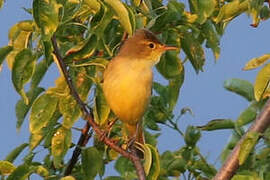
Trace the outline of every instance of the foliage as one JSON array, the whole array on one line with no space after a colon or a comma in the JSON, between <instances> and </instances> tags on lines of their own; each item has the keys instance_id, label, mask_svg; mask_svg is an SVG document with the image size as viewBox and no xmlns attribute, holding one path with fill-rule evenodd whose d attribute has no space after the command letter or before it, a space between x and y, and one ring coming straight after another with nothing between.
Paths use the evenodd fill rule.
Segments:
<instances>
[{"instance_id":1,"label":"foliage","mask_svg":"<svg viewBox=\"0 0 270 180\"><path fill-rule=\"evenodd\" d=\"M223 84L226 89L243 97L250 102L249 106L242 112L236 120L228 119L215 119L203 126L198 127L190 126L184 132L178 127L178 123L184 113L192 111L184 107L179 115L174 113L174 108L178 100L181 87L184 82L185 62L189 61L196 73L202 71L206 62L205 55L205 48L210 48L216 61L220 54L220 38L223 34L228 23L242 13L246 13L253 18L252 26L257 27L261 21L270 18L270 8L265 5L263 0L227 0L223 1L211 0L189 0L187 5L176 0L171 0L167 3L160 0L131 0L127 1L110 0L33 0L33 7L27 10L34 18L22 21L14 25L9 32L9 44L0 49L0 66L5 59L12 72L12 81L15 89L21 97L16 106L17 130L21 127L28 113L30 117L29 127L31 135L28 142L21 145L13 150L0 164L0 173L4 179L26 179L33 173L37 174L46 179L94 179L97 175L107 180L120 179L136 179L136 173L131 162L118 154L94 138L94 144L82 149L81 161L77 162L70 176L62 177L68 163L66 154L73 149L76 139L72 137L73 125L82 115L75 100L71 95L60 68L60 76L55 81L55 87L40 87L40 83L51 65L56 62L51 37L55 37L65 62L68 66L70 75L80 96L88 106L94 109L95 119L102 129L114 118L105 101L100 87L102 83L102 74L107 63L117 52L126 34L132 35L136 29L147 28L157 33L162 42L179 47L179 51L165 53L156 67L158 71L167 81L166 85L156 82L153 85L154 92L147 112L144 118L146 138L144 167L149 179L159 179L164 180L174 177L186 176L190 179L210 179L216 174L216 170L201 153L197 144L201 136L201 131L206 131L224 129L232 129L234 133L221 155L223 161L244 133L246 127L253 121L265 102L270 93L269 85L270 65L266 64L259 72L254 85L244 80L236 79L230 79ZM270 131L268 130L260 141L261 146L256 146L260 134L249 134L249 138L241 150L241 166L233 179L266 179L270 177L269 170L269 145ZM185 142L184 146L175 151L168 150L161 154L156 149L158 134L152 134L147 131L152 130L159 133L161 125L165 125L179 133ZM269 53L247 63L244 69L248 70L263 65L269 58ZM112 128L109 137L122 143L121 124L117 122ZM115 170L119 173L119 177L113 176L106 177L106 166L115 160ZM28 145L30 151L22 160L21 165L15 166L13 162ZM47 149L46 154L40 162L36 161L34 157L42 158L39 149ZM185 60L180 59L179 53L184 53ZM88 102L93 98L95 103ZM0 7L4 6L1 0Z\"/></svg>"}]
</instances>

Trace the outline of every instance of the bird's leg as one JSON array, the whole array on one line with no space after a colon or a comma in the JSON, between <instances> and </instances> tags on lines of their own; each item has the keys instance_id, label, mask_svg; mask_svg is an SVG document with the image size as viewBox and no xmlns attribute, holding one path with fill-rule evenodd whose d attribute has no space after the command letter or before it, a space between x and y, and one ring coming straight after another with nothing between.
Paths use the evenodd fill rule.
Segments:
<instances>
[{"instance_id":1,"label":"bird's leg","mask_svg":"<svg viewBox=\"0 0 270 180\"><path fill-rule=\"evenodd\" d=\"M105 129L107 130L103 131L103 132L99 137L100 141L103 141L106 136L110 134L113 124L114 125L117 120L117 118L114 118L112 121L108 121L110 122L106 125Z\"/></svg>"}]
</instances>

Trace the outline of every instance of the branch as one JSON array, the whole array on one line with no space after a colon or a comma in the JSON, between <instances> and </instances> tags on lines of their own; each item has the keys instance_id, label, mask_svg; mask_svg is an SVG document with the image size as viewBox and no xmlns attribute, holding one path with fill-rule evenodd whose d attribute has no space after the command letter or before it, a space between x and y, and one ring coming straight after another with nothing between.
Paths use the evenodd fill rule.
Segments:
<instances>
[{"instance_id":1,"label":"branch","mask_svg":"<svg viewBox=\"0 0 270 180\"><path fill-rule=\"evenodd\" d=\"M222 167L213 179L214 180L229 180L235 173L239 166L239 161L238 157L240 150L241 143L243 142L246 137L246 135L244 135L237 144L229 156L226 160ZM246 134L249 132L264 133L265 130L269 127L270 123L270 100L269 98L264 107L260 113L257 117L255 121L251 127L250 127L246 133Z\"/></svg>"},{"instance_id":2,"label":"branch","mask_svg":"<svg viewBox=\"0 0 270 180\"><path fill-rule=\"evenodd\" d=\"M54 49L53 53L54 53L57 59L59 64L67 83L70 90L70 94L74 97L80 108L83 113L83 116L85 120L87 120L88 124L91 125L96 134L100 137L101 137L105 134L104 133L99 127L94 120L93 115L93 114L90 108L89 111L86 105L81 99L73 84L72 80L69 75L67 68L67 67L64 62L62 57L61 57L59 49L57 44L55 35L54 35L51 40L52 40L53 49ZM145 180L145 172L140 160L140 159L135 153L134 154L132 149L130 153L127 151L115 144L112 140L105 136L104 138L101 138L102 141L112 149L113 149L119 153L123 156L131 160L133 163L135 167L138 177L139 180Z\"/></svg>"},{"instance_id":3,"label":"branch","mask_svg":"<svg viewBox=\"0 0 270 180\"><path fill-rule=\"evenodd\" d=\"M78 160L78 158L81 152L81 147L84 147L87 143L89 139L89 137L88 133L90 128L90 125L87 121L83 129L82 130L79 140L75 149L73 152L72 157L70 160L68 165L66 169L65 168L64 176L67 176L71 174L72 170L73 169L75 165Z\"/></svg>"}]
</instances>

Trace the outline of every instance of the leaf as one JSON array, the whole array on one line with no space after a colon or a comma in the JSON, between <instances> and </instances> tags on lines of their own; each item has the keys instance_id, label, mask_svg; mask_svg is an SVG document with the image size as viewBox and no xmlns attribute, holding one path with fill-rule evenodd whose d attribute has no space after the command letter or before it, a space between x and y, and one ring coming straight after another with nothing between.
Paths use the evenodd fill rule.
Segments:
<instances>
[{"instance_id":1,"label":"leaf","mask_svg":"<svg viewBox=\"0 0 270 180\"><path fill-rule=\"evenodd\" d=\"M185 159L180 155L175 155L177 154L170 151L165 151L161 156L161 168L160 175L169 176L180 176L180 174L185 172L186 170L187 163Z\"/></svg>"},{"instance_id":2,"label":"leaf","mask_svg":"<svg viewBox=\"0 0 270 180\"><path fill-rule=\"evenodd\" d=\"M97 45L98 39L96 35L92 35L89 39L85 40L85 42L84 43L74 47L70 49L66 52L66 57L65 55L64 61L67 63L72 63L70 62L75 61L82 60L88 58L94 54L95 50Z\"/></svg>"},{"instance_id":3,"label":"leaf","mask_svg":"<svg viewBox=\"0 0 270 180\"><path fill-rule=\"evenodd\" d=\"M207 47L211 48L214 55L216 61L219 58L220 54L220 48L219 46L220 42L218 34L215 30L213 25L210 20L206 21L202 26L202 32L207 40L206 44L206 48Z\"/></svg>"},{"instance_id":4,"label":"leaf","mask_svg":"<svg viewBox=\"0 0 270 180\"><path fill-rule=\"evenodd\" d=\"M16 168L11 162L7 161L0 161L0 175L4 175L5 176L11 174Z\"/></svg>"},{"instance_id":5,"label":"leaf","mask_svg":"<svg viewBox=\"0 0 270 180\"><path fill-rule=\"evenodd\" d=\"M242 165L245 161L253 149L257 142L259 138L260 133L251 131L247 133L243 141L240 146L240 149L238 157L239 161L239 165Z\"/></svg>"},{"instance_id":6,"label":"leaf","mask_svg":"<svg viewBox=\"0 0 270 180\"><path fill-rule=\"evenodd\" d=\"M5 161L9 161L9 162L13 163L14 161L19 155L28 145L27 143L24 143L20 145L14 149L6 156Z\"/></svg>"},{"instance_id":7,"label":"leaf","mask_svg":"<svg viewBox=\"0 0 270 180\"><path fill-rule=\"evenodd\" d=\"M240 127L245 125L249 123L255 119L257 115L257 111L259 110L258 103L256 102L252 103L251 103L249 107L244 110L237 119L235 123L236 123L236 125Z\"/></svg>"},{"instance_id":8,"label":"leaf","mask_svg":"<svg viewBox=\"0 0 270 180\"><path fill-rule=\"evenodd\" d=\"M77 180L72 176L64 176L66 177L63 177L59 180Z\"/></svg>"},{"instance_id":9,"label":"leaf","mask_svg":"<svg viewBox=\"0 0 270 180\"><path fill-rule=\"evenodd\" d=\"M156 148L149 144L146 144L151 151L152 156L152 160L151 167L146 179L149 180L157 180L160 173L160 163L159 156L158 152Z\"/></svg>"},{"instance_id":10,"label":"leaf","mask_svg":"<svg viewBox=\"0 0 270 180\"><path fill-rule=\"evenodd\" d=\"M12 81L16 91L20 94L23 99L25 104L29 104L29 100L24 91L23 86L29 81L33 74L35 66L35 58L30 49L25 49L21 51L16 55L14 63L12 69Z\"/></svg>"},{"instance_id":11,"label":"leaf","mask_svg":"<svg viewBox=\"0 0 270 180\"><path fill-rule=\"evenodd\" d=\"M128 10L126 8L120 0L106 0L103 2L105 2L110 5L113 9L115 13L118 18L118 19L125 30L129 35L131 35L133 34L132 29L131 22L130 22Z\"/></svg>"},{"instance_id":12,"label":"leaf","mask_svg":"<svg viewBox=\"0 0 270 180\"><path fill-rule=\"evenodd\" d=\"M178 100L180 88L182 87L184 80L184 69L183 69L180 75L174 79L170 80L169 81L168 89L169 99L169 110L173 110Z\"/></svg>"},{"instance_id":13,"label":"leaf","mask_svg":"<svg viewBox=\"0 0 270 180\"><path fill-rule=\"evenodd\" d=\"M260 21L260 12L264 4L264 0L258 0L254 1L250 1L249 5L248 14L251 15L251 16L253 20L252 24L251 25L251 26L256 27L257 27Z\"/></svg>"},{"instance_id":14,"label":"leaf","mask_svg":"<svg viewBox=\"0 0 270 180\"><path fill-rule=\"evenodd\" d=\"M0 0L0 10L2 8L4 4L4 0Z\"/></svg>"},{"instance_id":15,"label":"leaf","mask_svg":"<svg viewBox=\"0 0 270 180\"><path fill-rule=\"evenodd\" d=\"M203 24L207 19L207 18L211 16L215 9L216 3L216 1L214 0L202 0L204 1L196 0L191 0L189 1L190 5L192 14L193 13L198 15L198 17L196 21L197 22L200 24Z\"/></svg>"},{"instance_id":16,"label":"leaf","mask_svg":"<svg viewBox=\"0 0 270 180\"><path fill-rule=\"evenodd\" d=\"M181 74L183 70L183 65L181 61L178 56L178 54L177 52L169 51L162 56L160 61L156 66L159 72L167 79L171 79L175 78Z\"/></svg>"},{"instance_id":17,"label":"leaf","mask_svg":"<svg viewBox=\"0 0 270 180\"><path fill-rule=\"evenodd\" d=\"M227 22L233 19L234 18L249 9L248 8L249 2L247 1L235 0L230 2L229 2L222 6L216 18L214 18L214 21L217 23L223 22Z\"/></svg>"},{"instance_id":18,"label":"leaf","mask_svg":"<svg viewBox=\"0 0 270 180\"><path fill-rule=\"evenodd\" d=\"M243 69L244 70L249 70L254 69L262 65L268 60L270 59L270 54L266 54L259 57L255 58L254 58L248 61Z\"/></svg>"},{"instance_id":19,"label":"leaf","mask_svg":"<svg viewBox=\"0 0 270 180\"><path fill-rule=\"evenodd\" d=\"M40 93L44 91L44 89L39 87L38 87L30 89L30 91L26 93L26 97L27 96L29 100L29 104L27 106L22 99L19 100L16 105L16 115L17 119L16 126L17 131L19 131L23 123L26 116L34 101L39 95Z\"/></svg>"},{"instance_id":20,"label":"leaf","mask_svg":"<svg viewBox=\"0 0 270 180\"><path fill-rule=\"evenodd\" d=\"M31 133L36 133L40 132L40 130L48 124L50 119L53 115L56 109L58 102L58 98L55 96L50 95L52 94L44 94L39 97L39 98L35 100L32 106L32 110L30 116L30 121L29 128Z\"/></svg>"},{"instance_id":21,"label":"leaf","mask_svg":"<svg viewBox=\"0 0 270 180\"><path fill-rule=\"evenodd\" d=\"M134 172L134 167L131 161L126 158L122 156L120 156L116 161L114 166L115 166L116 171L120 173L118 174L120 174L125 177L128 175L126 174L132 174L133 170ZM137 178L136 174L134 178Z\"/></svg>"},{"instance_id":22,"label":"leaf","mask_svg":"<svg viewBox=\"0 0 270 180\"><path fill-rule=\"evenodd\" d=\"M70 129L73 125L79 118L81 116L81 112L79 107L76 101L73 97L69 95L70 96L65 97L60 99L59 104L59 108L60 112L63 116L64 119L63 120L62 126L66 128L66 129Z\"/></svg>"},{"instance_id":23,"label":"leaf","mask_svg":"<svg viewBox=\"0 0 270 180\"><path fill-rule=\"evenodd\" d=\"M143 163L144 169L146 176L149 174L151 168L152 162L152 153L150 147L146 144L143 145L144 149L144 165Z\"/></svg>"},{"instance_id":24,"label":"leaf","mask_svg":"<svg viewBox=\"0 0 270 180\"><path fill-rule=\"evenodd\" d=\"M88 147L90 148L83 149L82 154L82 167L85 177L88 179L94 178L103 168L103 166L104 166L102 157L99 151L94 147Z\"/></svg>"},{"instance_id":25,"label":"leaf","mask_svg":"<svg viewBox=\"0 0 270 180\"><path fill-rule=\"evenodd\" d=\"M34 134L31 134L29 140L29 148L31 151L40 144L44 137L44 133L45 132L41 131Z\"/></svg>"},{"instance_id":26,"label":"leaf","mask_svg":"<svg viewBox=\"0 0 270 180\"><path fill-rule=\"evenodd\" d=\"M118 176L109 176L104 179L105 180L127 180L125 178Z\"/></svg>"},{"instance_id":27,"label":"leaf","mask_svg":"<svg viewBox=\"0 0 270 180\"><path fill-rule=\"evenodd\" d=\"M5 46L1 48L0 49L0 68L2 64L7 55L13 50L13 47L11 46Z\"/></svg>"},{"instance_id":28,"label":"leaf","mask_svg":"<svg viewBox=\"0 0 270 180\"><path fill-rule=\"evenodd\" d=\"M206 125L202 126L200 126L196 127L199 128L199 129L209 131L221 129L233 129L235 126L235 124L233 120L229 119L216 119L209 121Z\"/></svg>"},{"instance_id":29,"label":"leaf","mask_svg":"<svg viewBox=\"0 0 270 180\"><path fill-rule=\"evenodd\" d=\"M33 16L36 23L39 28L41 29L43 37L43 40L50 40L50 39L57 28L59 23L59 19L58 15L60 6L60 4L58 4L56 0L34 0L33 3Z\"/></svg>"},{"instance_id":30,"label":"leaf","mask_svg":"<svg viewBox=\"0 0 270 180\"><path fill-rule=\"evenodd\" d=\"M46 59L44 59L41 61L36 65L34 73L31 80L31 89L33 89L37 87L41 81L47 71L49 67L52 63L52 61L49 61L49 64Z\"/></svg>"},{"instance_id":31,"label":"leaf","mask_svg":"<svg viewBox=\"0 0 270 180\"><path fill-rule=\"evenodd\" d=\"M48 177L49 176L49 172L46 168L41 165L37 166L35 168L35 173L41 176L42 177Z\"/></svg>"},{"instance_id":32,"label":"leaf","mask_svg":"<svg viewBox=\"0 0 270 180\"><path fill-rule=\"evenodd\" d=\"M110 108L106 101L106 100L101 87L99 86L101 85L97 85L96 90L95 100L94 113L95 121L100 125L102 125L107 122L109 114L110 114Z\"/></svg>"},{"instance_id":33,"label":"leaf","mask_svg":"<svg viewBox=\"0 0 270 180\"><path fill-rule=\"evenodd\" d=\"M254 85L254 95L256 100L259 101L259 100L269 96L270 94L270 89L268 88L270 77L270 63L268 64L266 64L258 73L256 77L256 79Z\"/></svg>"},{"instance_id":34,"label":"leaf","mask_svg":"<svg viewBox=\"0 0 270 180\"><path fill-rule=\"evenodd\" d=\"M233 79L226 80L224 83L224 88L239 95L243 97L249 101L255 100L254 99L254 91L253 86L249 81L235 78L231 78Z\"/></svg>"},{"instance_id":35,"label":"leaf","mask_svg":"<svg viewBox=\"0 0 270 180\"><path fill-rule=\"evenodd\" d=\"M184 139L187 145L193 147L194 147L200 138L201 137L201 133L199 129L193 126L188 126L185 133L185 137Z\"/></svg>"},{"instance_id":36,"label":"leaf","mask_svg":"<svg viewBox=\"0 0 270 180\"><path fill-rule=\"evenodd\" d=\"M71 130L69 129L63 128L65 127L60 127L56 132L53 137L52 140L52 146L51 144L52 153L54 166L57 168L60 168L61 166L62 161L64 156L68 150L71 144Z\"/></svg>"},{"instance_id":37,"label":"leaf","mask_svg":"<svg viewBox=\"0 0 270 180\"><path fill-rule=\"evenodd\" d=\"M193 67L197 74L200 70L203 71L202 67L203 67L205 60L205 56L204 51L199 42L193 37L192 33L188 32L186 32L185 34L184 32L182 39L181 37L181 42L182 48L190 61Z\"/></svg>"},{"instance_id":38,"label":"leaf","mask_svg":"<svg viewBox=\"0 0 270 180\"><path fill-rule=\"evenodd\" d=\"M6 180L24 180L28 178L28 177L31 172L29 166L25 164L18 166L8 177Z\"/></svg>"}]
</instances>

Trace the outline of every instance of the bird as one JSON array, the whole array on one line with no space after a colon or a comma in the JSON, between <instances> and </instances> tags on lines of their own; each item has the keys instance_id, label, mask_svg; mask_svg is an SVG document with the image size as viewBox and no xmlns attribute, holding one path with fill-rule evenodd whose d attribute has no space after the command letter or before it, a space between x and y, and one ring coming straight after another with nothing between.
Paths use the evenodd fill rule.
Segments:
<instances>
[{"instance_id":1,"label":"bird","mask_svg":"<svg viewBox=\"0 0 270 180\"><path fill-rule=\"evenodd\" d=\"M125 40L120 48L119 53L111 59L106 68L103 75L103 92L108 105L113 112L122 123L128 135L128 139L141 144L145 144L142 123L143 116L149 104L152 92L153 72L152 70L154 65L158 63L162 54L169 50L176 50L179 48L172 46L168 46L160 42L156 36L150 31L146 29L139 29L135 31L134 35Z\"/></svg>"}]
</instances>

